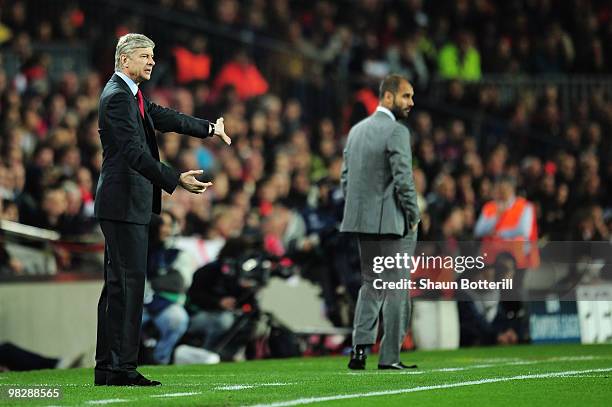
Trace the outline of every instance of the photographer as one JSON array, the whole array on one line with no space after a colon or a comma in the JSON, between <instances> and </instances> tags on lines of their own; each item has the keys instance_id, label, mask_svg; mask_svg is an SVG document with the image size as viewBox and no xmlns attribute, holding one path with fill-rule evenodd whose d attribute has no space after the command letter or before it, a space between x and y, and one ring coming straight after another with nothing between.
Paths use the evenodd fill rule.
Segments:
<instances>
[{"instance_id":1,"label":"photographer","mask_svg":"<svg viewBox=\"0 0 612 407\"><path fill-rule=\"evenodd\" d=\"M457 291L460 325L460 346L512 345L529 342L529 331L527 310L522 302L516 301L508 301L500 290L477 290L467 289ZM473 281L483 280L494 281L500 281L504 279L513 279L516 274L516 264L513 257L507 253L502 253L497 258L493 266L489 266L481 271L475 270L471 271Z\"/></svg>"},{"instance_id":2,"label":"photographer","mask_svg":"<svg viewBox=\"0 0 612 407\"><path fill-rule=\"evenodd\" d=\"M255 297L258 288L266 281L265 272L262 267L263 251L261 240L240 237L228 239L217 260L202 267L195 272L192 284L187 293L188 308L192 314L189 325L188 334L201 340L203 348L220 352L225 359L232 359L241 346L246 345L251 328L258 313L258 307ZM225 336L236 325L236 336L232 342L232 346L226 346ZM239 320L244 321L244 325L237 326Z\"/></svg>"}]
</instances>

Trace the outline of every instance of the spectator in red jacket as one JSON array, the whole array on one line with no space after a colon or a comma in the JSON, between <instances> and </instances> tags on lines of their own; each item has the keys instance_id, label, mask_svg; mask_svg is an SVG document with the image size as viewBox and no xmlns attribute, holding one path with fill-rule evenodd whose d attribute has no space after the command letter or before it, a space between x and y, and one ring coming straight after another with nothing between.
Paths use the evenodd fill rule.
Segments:
<instances>
[{"instance_id":1,"label":"spectator in red jacket","mask_svg":"<svg viewBox=\"0 0 612 407\"><path fill-rule=\"evenodd\" d=\"M234 87L240 99L245 100L265 94L268 90L269 86L257 67L248 56L245 50L240 50L235 54L234 58L224 65L221 69L213 84L213 98L219 95L222 89L229 85Z\"/></svg>"}]
</instances>

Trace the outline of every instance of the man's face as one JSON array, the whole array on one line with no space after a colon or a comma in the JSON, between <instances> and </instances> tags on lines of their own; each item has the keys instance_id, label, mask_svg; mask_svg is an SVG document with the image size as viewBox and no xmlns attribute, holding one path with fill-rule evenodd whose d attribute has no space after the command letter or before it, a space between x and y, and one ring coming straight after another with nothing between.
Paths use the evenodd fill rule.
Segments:
<instances>
[{"instance_id":1,"label":"man's face","mask_svg":"<svg viewBox=\"0 0 612 407\"><path fill-rule=\"evenodd\" d=\"M130 55L126 55L124 60L124 71L134 82L138 84L150 79L153 67L155 63L153 59L154 55L153 48L149 47L145 48L136 48Z\"/></svg>"},{"instance_id":2,"label":"man's face","mask_svg":"<svg viewBox=\"0 0 612 407\"><path fill-rule=\"evenodd\" d=\"M163 213L161 216L162 224L161 222L159 233L159 240L163 242L164 241L169 238L172 234L172 230L173 222L172 217L167 213Z\"/></svg>"},{"instance_id":3,"label":"man's face","mask_svg":"<svg viewBox=\"0 0 612 407\"><path fill-rule=\"evenodd\" d=\"M57 189L59 190L53 190L46 193L43 200L43 210L50 216L60 216L65 213L68 204L65 191Z\"/></svg>"},{"instance_id":4,"label":"man's face","mask_svg":"<svg viewBox=\"0 0 612 407\"><path fill-rule=\"evenodd\" d=\"M407 81L401 81L398 90L394 96L393 103L392 111L396 118L401 119L405 119L408 115L411 109L414 105L413 97L414 95L414 91L412 85Z\"/></svg>"},{"instance_id":5,"label":"man's face","mask_svg":"<svg viewBox=\"0 0 612 407\"><path fill-rule=\"evenodd\" d=\"M498 199L501 201L507 201L513 197L514 195L514 188L512 184L508 182L502 181L497 186L497 191Z\"/></svg>"}]
</instances>

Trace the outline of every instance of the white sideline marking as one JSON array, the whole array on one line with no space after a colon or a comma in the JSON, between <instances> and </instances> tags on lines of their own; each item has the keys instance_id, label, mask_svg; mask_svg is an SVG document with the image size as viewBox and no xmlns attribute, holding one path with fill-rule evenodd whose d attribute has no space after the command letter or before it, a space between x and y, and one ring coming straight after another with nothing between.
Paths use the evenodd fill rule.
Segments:
<instances>
[{"instance_id":1,"label":"white sideline marking","mask_svg":"<svg viewBox=\"0 0 612 407\"><path fill-rule=\"evenodd\" d=\"M269 383L255 384L258 386L281 386L292 385L296 383L289 383L275 382L271 382L273 383Z\"/></svg>"},{"instance_id":2,"label":"white sideline marking","mask_svg":"<svg viewBox=\"0 0 612 407\"><path fill-rule=\"evenodd\" d=\"M89 404L107 404L124 402L128 402L130 400L126 399L104 399L102 400L93 400L86 402Z\"/></svg>"},{"instance_id":3,"label":"white sideline marking","mask_svg":"<svg viewBox=\"0 0 612 407\"><path fill-rule=\"evenodd\" d=\"M253 388L256 386L250 385L227 385L229 386L225 386L215 387L214 390L225 390L229 391L247 389Z\"/></svg>"},{"instance_id":4,"label":"white sideline marking","mask_svg":"<svg viewBox=\"0 0 612 407\"><path fill-rule=\"evenodd\" d=\"M198 395L202 393L200 392L186 392L182 393L171 393L156 395L150 395L150 397L156 398L175 397L182 397L187 396Z\"/></svg>"},{"instance_id":5,"label":"white sideline marking","mask_svg":"<svg viewBox=\"0 0 612 407\"><path fill-rule=\"evenodd\" d=\"M427 370L417 370L395 371L394 374L414 375L418 375L426 373L445 372L453 372L484 368L504 366L516 366L540 364L553 362L576 361L583 361L601 359L609 359L590 355L585 356L578 356L556 357L546 359L534 360L516 360L508 362L480 364L457 367L440 368ZM379 374L378 371L365 371L361 372L347 372L343 374L350 375Z\"/></svg>"},{"instance_id":6,"label":"white sideline marking","mask_svg":"<svg viewBox=\"0 0 612 407\"><path fill-rule=\"evenodd\" d=\"M83 387L93 387L93 385L87 384L64 383L60 384L56 383L34 383L36 384L31 384L31 386L44 387L62 386ZM0 387L7 386L23 386L23 383L1 383Z\"/></svg>"},{"instance_id":7,"label":"white sideline marking","mask_svg":"<svg viewBox=\"0 0 612 407\"><path fill-rule=\"evenodd\" d=\"M584 360L605 359L609 359L609 357L605 357L589 355L584 355L582 356L571 356L555 357L549 358L549 360L556 361L576 361Z\"/></svg>"},{"instance_id":8,"label":"white sideline marking","mask_svg":"<svg viewBox=\"0 0 612 407\"><path fill-rule=\"evenodd\" d=\"M148 397L157 398L163 398L180 397L198 395L202 392L186 392L184 393L169 393L157 395L151 395ZM95 400L87 401L88 404L107 404L118 403L122 402L135 401L136 400L120 399L105 399L101 400Z\"/></svg>"},{"instance_id":9,"label":"white sideline marking","mask_svg":"<svg viewBox=\"0 0 612 407\"><path fill-rule=\"evenodd\" d=\"M209 377L230 376L237 376L239 375L233 373L217 374L210 373L206 374L202 373L201 374L181 373L171 374L173 373L166 373L162 374L155 375L155 376L164 377Z\"/></svg>"},{"instance_id":10,"label":"white sideline marking","mask_svg":"<svg viewBox=\"0 0 612 407\"><path fill-rule=\"evenodd\" d=\"M230 391L248 389L259 387L274 386L285 386L294 384L296 383L281 383L276 382L272 383L260 383L245 385L234 385L220 386L213 388L213 390L217 390Z\"/></svg>"},{"instance_id":11,"label":"white sideline marking","mask_svg":"<svg viewBox=\"0 0 612 407\"><path fill-rule=\"evenodd\" d=\"M604 379L608 379L608 376L598 375L580 374L579 375L575 375L561 376L559 377L569 377L576 378L574 377L585 378L595 378Z\"/></svg>"},{"instance_id":12,"label":"white sideline marking","mask_svg":"<svg viewBox=\"0 0 612 407\"><path fill-rule=\"evenodd\" d=\"M253 405L250 407L283 407L315 403L320 402L348 399L389 395L395 395L422 391L444 389L494 383L518 380L539 379L561 377L599 372L611 372L612 368L602 368L600 369L593 369L577 371L567 371L505 377L492 378L462 382L407 388L402 389L350 394L330 396L303 398L266 404L261 404Z\"/></svg>"}]
</instances>

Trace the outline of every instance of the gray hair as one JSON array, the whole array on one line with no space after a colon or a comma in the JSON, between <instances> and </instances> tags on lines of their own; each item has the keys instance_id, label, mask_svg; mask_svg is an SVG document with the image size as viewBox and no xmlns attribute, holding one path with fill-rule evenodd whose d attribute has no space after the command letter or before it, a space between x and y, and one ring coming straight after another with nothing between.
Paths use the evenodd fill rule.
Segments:
<instances>
[{"instance_id":1,"label":"gray hair","mask_svg":"<svg viewBox=\"0 0 612 407\"><path fill-rule=\"evenodd\" d=\"M135 49L142 48L155 48L155 43L150 39L146 36L142 34L132 33L128 33L119 38L116 48L115 57L115 70L120 71L121 69L120 56L124 54L128 55L132 53Z\"/></svg>"}]
</instances>

